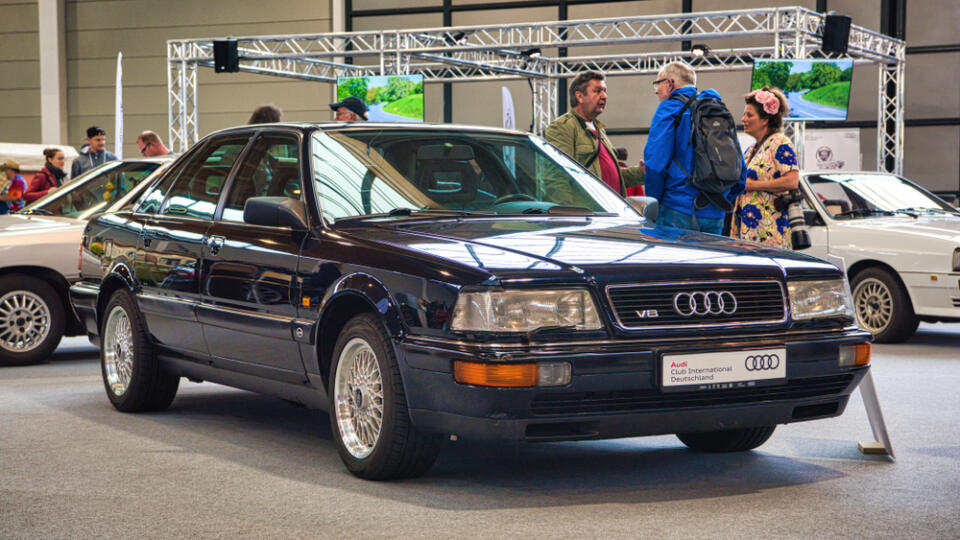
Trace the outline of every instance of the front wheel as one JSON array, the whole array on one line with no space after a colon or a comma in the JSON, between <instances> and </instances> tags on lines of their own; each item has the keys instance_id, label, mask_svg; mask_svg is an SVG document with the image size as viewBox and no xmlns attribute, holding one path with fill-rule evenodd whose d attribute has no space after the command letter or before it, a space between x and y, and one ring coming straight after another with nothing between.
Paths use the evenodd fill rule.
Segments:
<instances>
[{"instance_id":1,"label":"front wheel","mask_svg":"<svg viewBox=\"0 0 960 540\"><path fill-rule=\"evenodd\" d=\"M411 423L396 356L391 340L377 317L372 314L359 314L349 321L340 334L335 347L330 379L330 415L333 438L342 460L350 472L359 477L374 480L382 480L420 476L434 464L443 440L439 435L420 433Z\"/></svg>"},{"instance_id":2,"label":"front wheel","mask_svg":"<svg viewBox=\"0 0 960 540\"><path fill-rule=\"evenodd\" d=\"M121 289L112 295L103 313L101 333L101 364L103 381L109 399L116 409L126 412L160 411L166 409L172 402L178 389L180 378L164 371L144 329L141 316L130 293Z\"/></svg>"},{"instance_id":3,"label":"front wheel","mask_svg":"<svg viewBox=\"0 0 960 540\"><path fill-rule=\"evenodd\" d=\"M760 427L736 429L710 432L677 434L677 436L685 445L694 450L713 453L721 453L745 451L753 450L766 442L774 432L776 426L764 426Z\"/></svg>"},{"instance_id":4,"label":"front wheel","mask_svg":"<svg viewBox=\"0 0 960 540\"><path fill-rule=\"evenodd\" d=\"M60 343L65 328L65 311L62 301L54 289L47 282L25 275L3 276L0 286L0 365L8 366L33 364L48 358Z\"/></svg>"},{"instance_id":5,"label":"front wheel","mask_svg":"<svg viewBox=\"0 0 960 540\"><path fill-rule=\"evenodd\" d=\"M919 324L907 292L897 279L887 271L879 268L868 268L856 274L853 278L853 297L857 320L859 325L873 334L876 341L883 343L896 343L904 341L913 336Z\"/></svg>"}]
</instances>

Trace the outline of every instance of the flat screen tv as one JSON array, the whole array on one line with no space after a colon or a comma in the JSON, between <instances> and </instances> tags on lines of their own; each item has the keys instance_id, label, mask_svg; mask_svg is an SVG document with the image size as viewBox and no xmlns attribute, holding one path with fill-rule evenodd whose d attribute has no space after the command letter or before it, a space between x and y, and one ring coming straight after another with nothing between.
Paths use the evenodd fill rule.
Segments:
<instances>
[{"instance_id":1,"label":"flat screen tv","mask_svg":"<svg viewBox=\"0 0 960 540\"><path fill-rule=\"evenodd\" d=\"M368 120L379 122L424 122L424 112L423 75L388 75L384 76L348 77L337 77L337 101L353 96L360 98L368 107Z\"/></svg>"},{"instance_id":2,"label":"flat screen tv","mask_svg":"<svg viewBox=\"0 0 960 540\"><path fill-rule=\"evenodd\" d=\"M847 117L854 60L815 59L770 59L772 60L755 60L752 73L751 90L760 88L765 85L779 88L787 97L790 111L787 120L808 121L844 121Z\"/></svg>"}]
</instances>

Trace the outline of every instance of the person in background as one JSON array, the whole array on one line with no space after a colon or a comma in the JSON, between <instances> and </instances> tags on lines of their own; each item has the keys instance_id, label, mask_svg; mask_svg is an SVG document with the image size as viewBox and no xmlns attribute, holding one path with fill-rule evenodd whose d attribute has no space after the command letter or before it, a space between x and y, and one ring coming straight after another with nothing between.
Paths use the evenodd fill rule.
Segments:
<instances>
[{"instance_id":1,"label":"person in background","mask_svg":"<svg viewBox=\"0 0 960 540\"><path fill-rule=\"evenodd\" d=\"M615 150L606 133L604 125L596 119L604 111L607 101L607 89L603 74L596 71L587 71L576 75L569 88L571 110L559 117L548 126L545 135L546 140L578 162L622 196L628 195L628 189L642 185L644 181L643 165L623 168L617 163Z\"/></svg>"},{"instance_id":2,"label":"person in background","mask_svg":"<svg viewBox=\"0 0 960 540\"><path fill-rule=\"evenodd\" d=\"M73 179L90 169L101 164L111 161L118 160L117 156L105 150L105 130L96 126L92 126L87 129L87 141L88 147L86 151L82 151L73 163L71 171L70 178Z\"/></svg>"},{"instance_id":3,"label":"person in background","mask_svg":"<svg viewBox=\"0 0 960 540\"><path fill-rule=\"evenodd\" d=\"M746 95L745 100L746 105L742 119L745 133L753 137L757 142L746 150L747 174L746 191L736 199L730 236L786 249L790 249L789 219L785 208L777 211L776 200L781 193L799 188L799 171L797 157L791 141L781 132L782 123L789 110L786 97L777 89L765 86Z\"/></svg>"},{"instance_id":4,"label":"person in background","mask_svg":"<svg viewBox=\"0 0 960 540\"><path fill-rule=\"evenodd\" d=\"M20 174L20 164L13 160L8 160L0 166L0 169L4 174L6 181L0 189L0 214L5 214L18 211L26 204L22 196L28 187L24 179Z\"/></svg>"},{"instance_id":5,"label":"person in background","mask_svg":"<svg viewBox=\"0 0 960 540\"><path fill-rule=\"evenodd\" d=\"M282 121L282 110L273 104L263 104L256 108L253 112L247 123L248 125L253 124L274 123Z\"/></svg>"},{"instance_id":6,"label":"person in background","mask_svg":"<svg viewBox=\"0 0 960 540\"><path fill-rule=\"evenodd\" d=\"M24 194L24 198L28 203L36 200L42 197L61 186L67 175L63 169L65 162L64 152L56 148L46 148L43 152L46 161L44 166L32 179L27 190Z\"/></svg>"},{"instance_id":7,"label":"person in background","mask_svg":"<svg viewBox=\"0 0 960 540\"><path fill-rule=\"evenodd\" d=\"M336 103L330 103L329 107L335 112L334 121L343 122L359 122L366 121L369 117L367 105L358 97L350 96Z\"/></svg>"},{"instance_id":8,"label":"person in background","mask_svg":"<svg viewBox=\"0 0 960 540\"><path fill-rule=\"evenodd\" d=\"M700 192L687 181L687 171L694 171L694 150L691 138L691 115L689 107L685 108L686 101L697 96L721 99L715 90L709 88L699 93L696 84L696 72L685 62L671 62L664 66L653 83L655 93L661 101L654 114L644 152L646 167L645 195L656 198L659 202L659 213L656 224L720 235L723 229L725 211L711 202L701 209L694 209L695 201ZM743 191L743 176L740 182L723 195L731 201ZM678 121L677 114L682 114Z\"/></svg>"},{"instance_id":9,"label":"person in background","mask_svg":"<svg viewBox=\"0 0 960 540\"><path fill-rule=\"evenodd\" d=\"M145 157L155 157L173 154L163 143L161 138L155 132L147 130L142 132L138 137L136 142L139 149L140 154Z\"/></svg>"}]
</instances>

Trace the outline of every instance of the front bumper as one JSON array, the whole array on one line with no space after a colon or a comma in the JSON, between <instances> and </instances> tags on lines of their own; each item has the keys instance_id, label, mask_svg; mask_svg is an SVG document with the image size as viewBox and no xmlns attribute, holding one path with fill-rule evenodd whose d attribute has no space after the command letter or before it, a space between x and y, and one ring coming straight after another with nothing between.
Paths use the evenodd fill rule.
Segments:
<instances>
[{"instance_id":1,"label":"front bumper","mask_svg":"<svg viewBox=\"0 0 960 540\"><path fill-rule=\"evenodd\" d=\"M463 438L535 441L597 439L685 432L699 432L774 425L841 415L851 394L867 371L869 366L838 367L838 346L867 342L871 335L853 327L840 331L795 332L772 335L632 341L607 341L499 346L410 338L399 343L402 374L413 424L422 431L454 434ZM723 390L664 392L659 387L662 354L694 353L784 346L787 351L787 377L782 384ZM459 359L509 362L566 361L574 366L571 384L556 388L490 388L459 384L453 380L452 362Z\"/></svg>"}]
</instances>

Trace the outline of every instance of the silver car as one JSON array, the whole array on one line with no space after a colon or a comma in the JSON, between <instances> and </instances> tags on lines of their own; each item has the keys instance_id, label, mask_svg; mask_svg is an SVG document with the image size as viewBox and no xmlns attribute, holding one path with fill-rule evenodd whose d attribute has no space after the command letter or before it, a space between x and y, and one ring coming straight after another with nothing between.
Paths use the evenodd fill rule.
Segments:
<instances>
[{"instance_id":1,"label":"silver car","mask_svg":"<svg viewBox=\"0 0 960 540\"><path fill-rule=\"evenodd\" d=\"M85 332L69 306L67 292L70 285L78 279L78 256L81 237L87 219L94 214L120 208L129 201L149 182L142 181L171 163L171 158L159 157L110 162L93 169L27 206L18 213L0 216L0 365L19 365L39 362L48 357L58 345L63 336L81 335Z\"/></svg>"}]
</instances>

